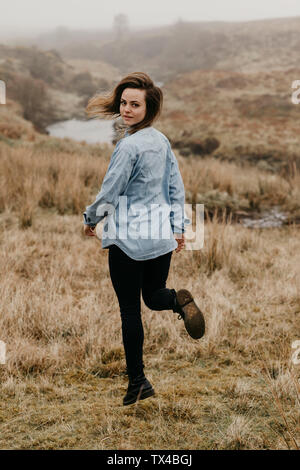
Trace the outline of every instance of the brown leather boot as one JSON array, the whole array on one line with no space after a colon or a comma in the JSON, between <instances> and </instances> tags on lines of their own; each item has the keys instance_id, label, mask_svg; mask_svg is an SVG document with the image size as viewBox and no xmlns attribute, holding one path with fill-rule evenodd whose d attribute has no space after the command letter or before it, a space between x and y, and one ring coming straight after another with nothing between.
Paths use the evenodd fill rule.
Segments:
<instances>
[{"instance_id":1,"label":"brown leather boot","mask_svg":"<svg viewBox=\"0 0 300 470\"><path fill-rule=\"evenodd\" d=\"M182 317L184 321L185 327L189 335L194 339L200 339L204 335L205 331L205 322L204 317L198 306L196 304L191 293L187 289L182 289L176 292L175 303L175 307L173 311L178 313Z\"/></svg>"},{"instance_id":2,"label":"brown leather boot","mask_svg":"<svg viewBox=\"0 0 300 470\"><path fill-rule=\"evenodd\" d=\"M143 373L139 375L139 376L129 380L129 384L128 387L127 392L123 400L123 405L129 405L134 403L138 400L142 400L151 396L155 395L154 389Z\"/></svg>"}]
</instances>

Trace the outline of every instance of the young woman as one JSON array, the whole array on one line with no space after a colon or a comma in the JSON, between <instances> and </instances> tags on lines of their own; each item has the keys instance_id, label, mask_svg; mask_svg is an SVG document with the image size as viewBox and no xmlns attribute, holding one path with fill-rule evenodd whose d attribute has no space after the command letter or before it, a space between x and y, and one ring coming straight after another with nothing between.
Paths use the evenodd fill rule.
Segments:
<instances>
[{"instance_id":1,"label":"young woman","mask_svg":"<svg viewBox=\"0 0 300 470\"><path fill-rule=\"evenodd\" d=\"M123 78L110 95L97 95L88 102L87 111L90 116L100 117L101 115L120 116L127 127L123 138L118 141L111 157L109 166L96 200L84 211L84 231L87 236L95 236L95 226L106 217L102 238L102 247L109 249L108 259L111 281L119 302L122 325L122 335L129 381L127 392L123 400L124 406L154 395L154 389L144 374L143 353L144 334L141 316L141 291L145 304L152 310L171 310L183 318L187 332L195 339L201 338L205 330L204 319L190 292L184 289L177 291L165 288L173 249L178 253L184 248L185 242L184 236L186 220L184 216L184 187L178 164L167 138L151 125L161 112L163 99L162 92L146 73L134 72Z\"/></svg>"}]
</instances>

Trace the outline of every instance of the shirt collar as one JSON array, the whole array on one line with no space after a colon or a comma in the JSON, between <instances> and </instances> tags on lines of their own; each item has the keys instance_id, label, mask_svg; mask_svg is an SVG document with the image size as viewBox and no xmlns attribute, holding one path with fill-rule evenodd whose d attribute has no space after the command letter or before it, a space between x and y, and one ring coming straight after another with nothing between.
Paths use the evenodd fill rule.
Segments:
<instances>
[{"instance_id":1,"label":"shirt collar","mask_svg":"<svg viewBox=\"0 0 300 470\"><path fill-rule=\"evenodd\" d=\"M131 134L129 134L129 130L130 128L128 127L125 132L124 135L124 137L126 137ZM151 126L146 126L148 127L143 128L139 131L138 132L151 129Z\"/></svg>"}]
</instances>

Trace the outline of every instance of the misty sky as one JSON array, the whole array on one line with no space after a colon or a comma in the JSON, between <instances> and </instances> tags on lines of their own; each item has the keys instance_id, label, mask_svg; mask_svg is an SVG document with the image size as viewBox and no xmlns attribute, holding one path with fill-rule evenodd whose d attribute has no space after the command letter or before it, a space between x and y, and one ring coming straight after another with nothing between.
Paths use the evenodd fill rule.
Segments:
<instances>
[{"instance_id":1,"label":"misty sky","mask_svg":"<svg viewBox=\"0 0 300 470\"><path fill-rule=\"evenodd\" d=\"M131 27L171 24L179 19L190 21L243 21L255 19L300 16L300 0L151 0L151 6L147 7L147 2L142 0L5 0L0 0L0 32L12 31L17 34L22 32L37 31L54 28L62 25L71 28L111 28L115 14L122 13L127 13Z\"/></svg>"}]
</instances>

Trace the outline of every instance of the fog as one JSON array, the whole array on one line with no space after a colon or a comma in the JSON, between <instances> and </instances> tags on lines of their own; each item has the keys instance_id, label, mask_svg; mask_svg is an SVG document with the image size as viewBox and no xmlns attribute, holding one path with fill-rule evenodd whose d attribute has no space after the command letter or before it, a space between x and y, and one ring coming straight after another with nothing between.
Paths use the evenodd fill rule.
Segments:
<instances>
[{"instance_id":1,"label":"fog","mask_svg":"<svg viewBox=\"0 0 300 470\"><path fill-rule=\"evenodd\" d=\"M111 29L115 15L122 13L127 15L132 29L150 26L170 24L180 19L184 21L243 21L259 19L300 16L300 0L275 0L271 1L251 0L209 0L188 0L184 2L177 0L153 0L147 7L147 3L136 0L112 0L108 1L98 0L56 0L49 1L33 0L12 0L8 1L0 0L0 36L11 35L32 34L62 26L72 29Z\"/></svg>"}]
</instances>

